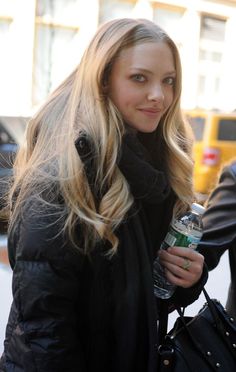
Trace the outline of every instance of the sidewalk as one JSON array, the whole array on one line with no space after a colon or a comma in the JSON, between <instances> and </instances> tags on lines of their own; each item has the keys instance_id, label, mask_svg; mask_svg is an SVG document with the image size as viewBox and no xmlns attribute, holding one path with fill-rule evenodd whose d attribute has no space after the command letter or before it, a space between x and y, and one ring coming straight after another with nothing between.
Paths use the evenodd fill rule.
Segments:
<instances>
[{"instance_id":1,"label":"sidewalk","mask_svg":"<svg viewBox=\"0 0 236 372\"><path fill-rule=\"evenodd\" d=\"M0 263L3 264L8 265L9 263L8 259L7 246L7 237L4 235L0 235Z\"/></svg>"},{"instance_id":2,"label":"sidewalk","mask_svg":"<svg viewBox=\"0 0 236 372\"><path fill-rule=\"evenodd\" d=\"M4 235L0 235L0 290L1 298L0 321L0 357L3 351L3 343L5 336L5 330L12 300L12 293L11 289L12 281L12 272L10 268L8 260L7 247L7 237Z\"/></svg>"}]
</instances>

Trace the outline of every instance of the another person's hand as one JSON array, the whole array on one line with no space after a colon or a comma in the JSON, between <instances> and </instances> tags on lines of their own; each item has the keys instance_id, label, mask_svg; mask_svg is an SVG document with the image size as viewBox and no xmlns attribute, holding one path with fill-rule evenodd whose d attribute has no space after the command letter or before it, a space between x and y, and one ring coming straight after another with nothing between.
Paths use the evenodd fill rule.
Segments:
<instances>
[{"instance_id":1,"label":"another person's hand","mask_svg":"<svg viewBox=\"0 0 236 372\"><path fill-rule=\"evenodd\" d=\"M173 246L175 247L170 247L166 250L160 250L159 253L160 263L164 266L165 270L165 274L168 281L175 285L180 286L184 288L188 288L192 286L198 282L201 277L203 271L204 259L203 255L190 248L180 247Z\"/></svg>"}]
</instances>

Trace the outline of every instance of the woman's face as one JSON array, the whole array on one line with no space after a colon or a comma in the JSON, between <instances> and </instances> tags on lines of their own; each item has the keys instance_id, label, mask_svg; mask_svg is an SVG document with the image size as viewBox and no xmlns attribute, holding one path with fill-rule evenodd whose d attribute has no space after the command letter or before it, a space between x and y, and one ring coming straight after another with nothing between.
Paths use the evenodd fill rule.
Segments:
<instances>
[{"instance_id":1,"label":"woman's face","mask_svg":"<svg viewBox=\"0 0 236 372\"><path fill-rule=\"evenodd\" d=\"M173 101L174 95L174 89L176 73L173 55L169 46L162 42L151 42L142 44L123 50L113 65L109 79L108 86L108 94L111 99L120 112L125 122L131 127L141 132L153 132L157 127L163 114L167 111Z\"/></svg>"}]
</instances>

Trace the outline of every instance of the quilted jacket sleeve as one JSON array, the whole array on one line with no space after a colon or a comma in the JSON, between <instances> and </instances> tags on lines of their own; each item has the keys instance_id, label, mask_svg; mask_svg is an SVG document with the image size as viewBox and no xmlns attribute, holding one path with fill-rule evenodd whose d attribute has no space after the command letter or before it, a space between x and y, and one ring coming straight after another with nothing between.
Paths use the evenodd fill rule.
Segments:
<instances>
[{"instance_id":1,"label":"quilted jacket sleeve","mask_svg":"<svg viewBox=\"0 0 236 372\"><path fill-rule=\"evenodd\" d=\"M9 250L15 251L15 259L13 271L13 303L7 328L7 337L5 343L4 365L7 371L41 372L70 371L85 371L83 346L80 337L80 310L82 306L79 295L81 283L80 278L82 256L70 250L63 242L63 238L54 234L56 224L47 220L37 221L30 214L29 209L29 215L18 224L9 237Z\"/></svg>"},{"instance_id":2,"label":"quilted jacket sleeve","mask_svg":"<svg viewBox=\"0 0 236 372\"><path fill-rule=\"evenodd\" d=\"M236 177L233 171L233 165L224 168L220 178L219 183L211 195L208 202L207 209L203 217L204 233L201 241L199 245L199 251L205 256L205 260L210 270L214 269L217 265L223 253L232 246L236 239ZM234 166L236 167L236 162Z\"/></svg>"}]
</instances>

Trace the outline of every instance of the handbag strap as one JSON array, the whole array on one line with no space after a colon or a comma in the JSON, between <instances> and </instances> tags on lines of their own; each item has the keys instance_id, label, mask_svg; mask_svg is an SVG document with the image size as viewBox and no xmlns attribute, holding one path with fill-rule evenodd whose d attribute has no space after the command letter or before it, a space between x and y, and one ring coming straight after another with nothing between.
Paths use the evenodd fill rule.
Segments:
<instances>
[{"instance_id":1,"label":"handbag strap","mask_svg":"<svg viewBox=\"0 0 236 372\"><path fill-rule=\"evenodd\" d=\"M214 303L208 294L205 288L203 287L202 291L205 297L211 313L214 320L214 323L216 328L222 335L228 344L228 339L229 338L225 337L225 330L223 326L222 322L219 315ZM182 322L185 327L187 329L183 315L183 312L180 307L176 307L176 309L180 316Z\"/></svg>"},{"instance_id":2,"label":"handbag strap","mask_svg":"<svg viewBox=\"0 0 236 372\"><path fill-rule=\"evenodd\" d=\"M162 371L171 371L174 360L174 351L165 341L167 333L168 321L168 304L166 300L160 301L161 305L159 321L159 328L158 332L159 338L159 353ZM235 359L235 351L232 350L232 346L229 338L227 335L221 319L216 308L214 301L212 301L204 287L202 290L207 302L210 311L214 320L214 325L228 346L232 353ZM211 362L207 356L201 345L193 336L189 330L184 317L184 310L186 309L181 310L181 307L177 306L176 309L179 315L184 328L189 336L191 341L199 351L203 358L205 359L206 363L214 369ZM167 360L168 364L166 362Z\"/></svg>"},{"instance_id":3,"label":"handbag strap","mask_svg":"<svg viewBox=\"0 0 236 372\"><path fill-rule=\"evenodd\" d=\"M164 340L167 333L168 325L168 304L166 300L160 300L159 307L160 308L159 313L159 319L158 336L159 344L162 344Z\"/></svg>"},{"instance_id":4,"label":"handbag strap","mask_svg":"<svg viewBox=\"0 0 236 372\"><path fill-rule=\"evenodd\" d=\"M158 331L160 343L164 340L166 333L167 335L168 321L168 304L165 300L161 300L163 301L160 301L160 307L159 328L159 333ZM202 291L205 297L212 315L215 322L216 327L220 332L224 331L224 328L222 328L221 320L215 307L214 303L211 299L204 286L202 290ZM181 306L177 306L176 309L182 320L183 319L185 319L183 317L185 309L181 310Z\"/></svg>"},{"instance_id":5,"label":"handbag strap","mask_svg":"<svg viewBox=\"0 0 236 372\"><path fill-rule=\"evenodd\" d=\"M220 319L219 313L214 302L209 296L205 288L203 288L203 292L207 302L210 311L214 320L214 325L216 329L219 333L233 356L236 360L234 346L231 341L228 333L225 328L221 318ZM182 312L181 308L177 307L176 310L177 310L180 317L182 323L185 329L189 336L189 337L202 354L202 355L208 363L209 361L205 356L205 352L195 338L194 338L189 330Z\"/></svg>"},{"instance_id":6,"label":"handbag strap","mask_svg":"<svg viewBox=\"0 0 236 372\"><path fill-rule=\"evenodd\" d=\"M174 350L172 347L165 344L165 338L167 333L168 325L168 301L166 300L160 300L159 305L159 322L158 335L159 345L158 349L159 361L159 368L161 372L172 372L173 370L174 358Z\"/></svg>"},{"instance_id":7,"label":"handbag strap","mask_svg":"<svg viewBox=\"0 0 236 372\"><path fill-rule=\"evenodd\" d=\"M216 361L215 361L211 358L208 357L206 351L202 346L192 334L187 325L184 317L182 312L180 308L178 306L177 310L181 320L184 328L188 336L195 348L201 356L212 370L215 371L217 370Z\"/></svg>"}]
</instances>

